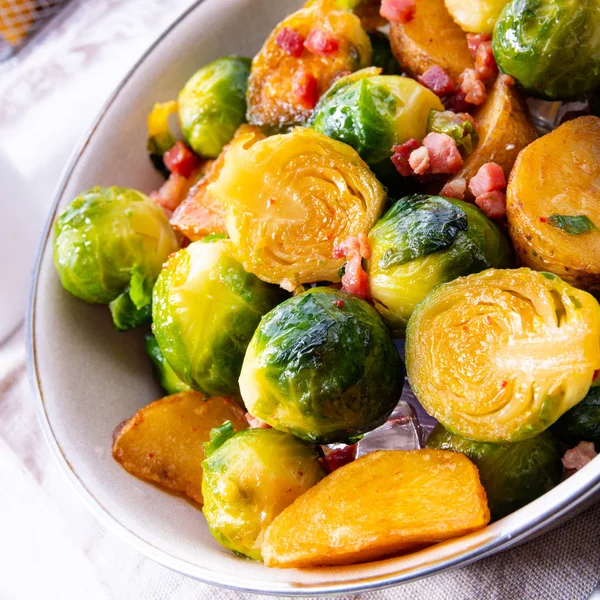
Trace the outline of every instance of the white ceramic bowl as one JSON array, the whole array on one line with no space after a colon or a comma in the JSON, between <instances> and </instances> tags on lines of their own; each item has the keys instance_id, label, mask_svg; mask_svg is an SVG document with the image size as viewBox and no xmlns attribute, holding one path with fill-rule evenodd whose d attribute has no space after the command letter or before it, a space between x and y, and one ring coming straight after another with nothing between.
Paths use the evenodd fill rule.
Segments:
<instances>
[{"instance_id":1,"label":"white ceramic bowl","mask_svg":"<svg viewBox=\"0 0 600 600\"><path fill-rule=\"evenodd\" d=\"M234 53L252 57L277 21L300 6L302 0L204 0L194 5L152 47L128 75L103 110L81 148L77 151L57 194L39 252L32 293L29 320L30 373L43 427L60 463L91 510L104 523L153 560L202 581L248 591L288 595L311 596L372 590L405 582L472 561L519 542L582 506L600 487L600 463L599 459L530 505L479 532L410 555L356 566L299 570L268 569L260 563L237 557L214 542L207 529L202 514L189 504L127 474L110 456L112 428L161 394L153 380L140 333L119 334L113 329L108 309L79 302L63 290L54 271L52 261L51 225L58 211L80 191L94 185L119 185L150 191L161 181L150 165L145 149L146 117L154 102L172 99L190 75L202 65L218 57Z\"/></svg>"}]
</instances>

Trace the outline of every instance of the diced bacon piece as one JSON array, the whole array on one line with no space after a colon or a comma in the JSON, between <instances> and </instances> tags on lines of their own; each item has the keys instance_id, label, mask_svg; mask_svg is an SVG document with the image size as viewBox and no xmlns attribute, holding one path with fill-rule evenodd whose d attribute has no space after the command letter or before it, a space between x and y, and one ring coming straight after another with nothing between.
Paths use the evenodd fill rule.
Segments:
<instances>
[{"instance_id":1,"label":"diced bacon piece","mask_svg":"<svg viewBox=\"0 0 600 600\"><path fill-rule=\"evenodd\" d=\"M207 191L202 179L200 185L193 188L185 199L176 209L170 219L171 226L192 241L197 241L210 234L227 234L225 223L225 210L222 204Z\"/></svg>"},{"instance_id":2,"label":"diced bacon piece","mask_svg":"<svg viewBox=\"0 0 600 600\"><path fill-rule=\"evenodd\" d=\"M371 253L366 234L363 233L358 236L350 236L338 244L334 244L333 257L337 259L345 256L347 260L346 262L344 275L342 277L342 289L365 300L368 295L368 277L362 266L362 258L369 258Z\"/></svg>"},{"instance_id":3,"label":"diced bacon piece","mask_svg":"<svg viewBox=\"0 0 600 600\"><path fill-rule=\"evenodd\" d=\"M481 42L478 48L475 59L475 68L481 80L485 82L490 80L498 72L498 68L495 59L492 48L492 41Z\"/></svg>"},{"instance_id":4,"label":"diced bacon piece","mask_svg":"<svg viewBox=\"0 0 600 600\"><path fill-rule=\"evenodd\" d=\"M506 215L506 194L502 191L497 190L495 191L487 192L476 197L475 202L476 204L486 216L492 219L503 219Z\"/></svg>"},{"instance_id":5,"label":"diced bacon piece","mask_svg":"<svg viewBox=\"0 0 600 600\"><path fill-rule=\"evenodd\" d=\"M359 251L362 258L367 259L371 259L371 250L367 234L363 232L358 234L359 247Z\"/></svg>"},{"instance_id":6,"label":"diced bacon piece","mask_svg":"<svg viewBox=\"0 0 600 600\"><path fill-rule=\"evenodd\" d=\"M310 32L303 45L311 52L317 55L326 57L335 55L339 49L339 43L336 37L326 31L318 29L313 29Z\"/></svg>"},{"instance_id":7,"label":"diced bacon piece","mask_svg":"<svg viewBox=\"0 0 600 600\"><path fill-rule=\"evenodd\" d=\"M479 47L482 43L487 42L491 40L491 36L488 34L483 34L467 33L467 41L469 50L474 59L475 59L477 55L477 51Z\"/></svg>"},{"instance_id":8,"label":"diced bacon piece","mask_svg":"<svg viewBox=\"0 0 600 600\"><path fill-rule=\"evenodd\" d=\"M382 0L380 11L380 15L392 23L404 24L410 22L414 17L416 10L416 0Z\"/></svg>"},{"instance_id":9,"label":"diced bacon piece","mask_svg":"<svg viewBox=\"0 0 600 600\"><path fill-rule=\"evenodd\" d=\"M446 183L440 192L440 195L451 198L460 199L460 200L464 199L465 194L467 186L467 181L463 178L456 178Z\"/></svg>"},{"instance_id":10,"label":"diced bacon piece","mask_svg":"<svg viewBox=\"0 0 600 600\"><path fill-rule=\"evenodd\" d=\"M357 236L350 236L339 243L334 244L333 254L333 258L337 259L345 257L349 257L354 254L358 255L362 258L369 259L371 255L371 251L367 235L366 233L362 232Z\"/></svg>"},{"instance_id":11,"label":"diced bacon piece","mask_svg":"<svg viewBox=\"0 0 600 600\"><path fill-rule=\"evenodd\" d=\"M325 455L325 461L330 472L332 472L341 467L355 460L357 447L355 444L333 450Z\"/></svg>"},{"instance_id":12,"label":"diced bacon piece","mask_svg":"<svg viewBox=\"0 0 600 600\"><path fill-rule=\"evenodd\" d=\"M392 147L392 152L394 153L391 158L394 165L399 174L405 177L412 175L413 171L409 163L409 158L412 152L421 146L416 139L412 139L401 145L396 145Z\"/></svg>"},{"instance_id":13,"label":"diced bacon piece","mask_svg":"<svg viewBox=\"0 0 600 600\"><path fill-rule=\"evenodd\" d=\"M246 420L251 428L255 428L266 429L273 428L261 419L252 415L247 411L245 415Z\"/></svg>"},{"instance_id":14,"label":"diced bacon piece","mask_svg":"<svg viewBox=\"0 0 600 600\"><path fill-rule=\"evenodd\" d=\"M429 152L430 166L429 172L433 174L453 174L459 171L463 164L463 159L456 145L455 140L446 134L435 133L433 132L427 135L423 141L423 144Z\"/></svg>"},{"instance_id":15,"label":"diced bacon piece","mask_svg":"<svg viewBox=\"0 0 600 600\"><path fill-rule=\"evenodd\" d=\"M562 459L562 463L565 469L578 471L594 459L597 455L593 442L581 441L578 445L571 449L567 450Z\"/></svg>"},{"instance_id":16,"label":"diced bacon piece","mask_svg":"<svg viewBox=\"0 0 600 600\"><path fill-rule=\"evenodd\" d=\"M476 106L466 101L466 93L459 88L452 94L444 98L443 101L445 108L450 111L460 114L466 114Z\"/></svg>"},{"instance_id":17,"label":"diced bacon piece","mask_svg":"<svg viewBox=\"0 0 600 600\"><path fill-rule=\"evenodd\" d=\"M469 188L473 195L476 197L486 193L504 189L507 185L507 183L502 167L495 162L489 162L480 167L476 175L471 178L469 182Z\"/></svg>"},{"instance_id":18,"label":"diced bacon piece","mask_svg":"<svg viewBox=\"0 0 600 600\"><path fill-rule=\"evenodd\" d=\"M298 285L298 283L293 281L292 280L288 278L284 278L280 283L280 287L286 291L291 292L289 293L294 292L294 291Z\"/></svg>"},{"instance_id":19,"label":"diced bacon piece","mask_svg":"<svg viewBox=\"0 0 600 600\"><path fill-rule=\"evenodd\" d=\"M424 146L422 146L412 152L409 158L409 164L415 175L423 175L429 172L431 164L429 150Z\"/></svg>"},{"instance_id":20,"label":"diced bacon piece","mask_svg":"<svg viewBox=\"0 0 600 600\"><path fill-rule=\"evenodd\" d=\"M200 170L195 170L189 178L184 177L173 171L167 180L158 190L151 193L150 198L164 209L166 213L170 216L177 207L181 204L200 175Z\"/></svg>"},{"instance_id":21,"label":"diced bacon piece","mask_svg":"<svg viewBox=\"0 0 600 600\"><path fill-rule=\"evenodd\" d=\"M165 153L163 157L164 164L171 173L175 173L185 178L189 178L195 169L201 165L201 161L197 155L181 141L177 141L174 146Z\"/></svg>"},{"instance_id":22,"label":"diced bacon piece","mask_svg":"<svg viewBox=\"0 0 600 600\"><path fill-rule=\"evenodd\" d=\"M296 100L304 107L308 109L313 109L317 104L319 97L318 83L317 79L313 74L303 71L299 71L294 75L293 82L293 92Z\"/></svg>"},{"instance_id":23,"label":"diced bacon piece","mask_svg":"<svg viewBox=\"0 0 600 600\"><path fill-rule=\"evenodd\" d=\"M419 82L440 97L448 95L455 91L455 83L442 67L435 65L426 70L422 75L417 78Z\"/></svg>"},{"instance_id":24,"label":"diced bacon piece","mask_svg":"<svg viewBox=\"0 0 600 600\"><path fill-rule=\"evenodd\" d=\"M301 56L303 52L305 40L304 36L292 28L284 27L278 33L274 42L289 55L297 58Z\"/></svg>"},{"instance_id":25,"label":"diced bacon piece","mask_svg":"<svg viewBox=\"0 0 600 600\"><path fill-rule=\"evenodd\" d=\"M459 86L461 91L465 93L465 98L466 102L477 106L482 104L487 99L487 93L483 82L475 69L465 69L459 77Z\"/></svg>"}]
</instances>

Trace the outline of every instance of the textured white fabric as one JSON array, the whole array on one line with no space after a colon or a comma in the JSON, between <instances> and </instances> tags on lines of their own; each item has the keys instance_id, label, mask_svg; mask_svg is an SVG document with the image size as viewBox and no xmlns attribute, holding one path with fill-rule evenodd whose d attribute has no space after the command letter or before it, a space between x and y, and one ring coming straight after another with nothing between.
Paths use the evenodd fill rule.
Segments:
<instances>
[{"instance_id":1,"label":"textured white fabric","mask_svg":"<svg viewBox=\"0 0 600 600\"><path fill-rule=\"evenodd\" d=\"M243 600L260 597L216 588L193 581L147 560L114 535L100 527L79 499L47 448L37 420L25 368L24 332L22 328L0 348L0 600L79 600L164 600ZM17 66L0 73L0 145L12 152L18 167L40 198L51 199L51 191L75 142L99 108L108 90L113 87L157 34L189 4L188 0L92 0L76 2L55 30ZM583 600L589 598L600 573L600 504L559 529L528 544L467 567L398 588L360 596L370 600L467 600L480 599ZM31 131L38 131L37 139L46 142L31 145ZM14 200L0 196L1 203Z\"/></svg>"}]
</instances>

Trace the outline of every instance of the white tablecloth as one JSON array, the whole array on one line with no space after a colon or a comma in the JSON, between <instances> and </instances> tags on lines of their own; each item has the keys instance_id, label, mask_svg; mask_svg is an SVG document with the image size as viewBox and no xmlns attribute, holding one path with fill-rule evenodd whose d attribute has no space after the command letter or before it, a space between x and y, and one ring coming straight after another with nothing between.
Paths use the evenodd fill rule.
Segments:
<instances>
[{"instance_id":1,"label":"white tablecloth","mask_svg":"<svg viewBox=\"0 0 600 600\"><path fill-rule=\"evenodd\" d=\"M259 598L253 595L214 588L176 574L148 560L98 524L78 498L47 447L38 424L26 374L25 335L21 327L0 349L0 600L156 599L207 600ZM39 211L46 212L59 173L73 147L112 88L154 37L191 2L187 0L91 0L74 4L53 33L16 65L0 73L0 147L7 151L38 201ZM561 528L527 544L475 564L402 587L361 596L370 600L467 600L480 599L583 600L590 597L600 574L600 504ZM0 195L0 203L15 202L14 198ZM0 256L0 260L13 260L13 256Z\"/></svg>"}]
</instances>

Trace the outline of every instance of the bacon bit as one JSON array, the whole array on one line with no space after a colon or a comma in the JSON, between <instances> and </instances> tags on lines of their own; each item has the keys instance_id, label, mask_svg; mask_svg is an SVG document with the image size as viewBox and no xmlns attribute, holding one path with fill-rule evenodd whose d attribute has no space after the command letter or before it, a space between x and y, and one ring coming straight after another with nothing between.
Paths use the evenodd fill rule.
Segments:
<instances>
[{"instance_id":1,"label":"bacon bit","mask_svg":"<svg viewBox=\"0 0 600 600\"><path fill-rule=\"evenodd\" d=\"M466 37L467 37L467 41L469 50L474 59L475 59L477 55L477 51L480 45L485 42L491 41L491 36L488 34L482 34L468 33Z\"/></svg>"},{"instance_id":2,"label":"bacon bit","mask_svg":"<svg viewBox=\"0 0 600 600\"><path fill-rule=\"evenodd\" d=\"M330 472L332 472L341 467L355 460L356 456L357 444L349 445L342 448L336 449L328 453L325 457L325 461Z\"/></svg>"},{"instance_id":3,"label":"bacon bit","mask_svg":"<svg viewBox=\"0 0 600 600\"><path fill-rule=\"evenodd\" d=\"M286 291L291 292L289 293L293 292L298 285L298 283L288 278L284 278L280 283L280 287Z\"/></svg>"},{"instance_id":4,"label":"bacon bit","mask_svg":"<svg viewBox=\"0 0 600 600\"><path fill-rule=\"evenodd\" d=\"M548 221L548 219L544 217L540 217L540 222L545 223L549 222Z\"/></svg>"},{"instance_id":5,"label":"bacon bit","mask_svg":"<svg viewBox=\"0 0 600 600\"><path fill-rule=\"evenodd\" d=\"M506 196L503 191L495 190L497 191L488 192L476 197L475 200L476 205L479 207L486 216L492 219L503 219L506 215Z\"/></svg>"},{"instance_id":6,"label":"bacon bit","mask_svg":"<svg viewBox=\"0 0 600 600\"><path fill-rule=\"evenodd\" d=\"M425 146L421 146L410 154L409 160L409 164L414 174L419 175L429 173L431 164L429 150Z\"/></svg>"},{"instance_id":7,"label":"bacon bit","mask_svg":"<svg viewBox=\"0 0 600 600\"><path fill-rule=\"evenodd\" d=\"M595 370L593 374L592 381L592 383L594 383L598 377L600 373L600 370Z\"/></svg>"},{"instance_id":8,"label":"bacon bit","mask_svg":"<svg viewBox=\"0 0 600 600\"><path fill-rule=\"evenodd\" d=\"M293 82L293 92L296 99L304 108L313 109L316 105L319 99L318 80L313 74L303 71L299 71L294 75Z\"/></svg>"},{"instance_id":9,"label":"bacon bit","mask_svg":"<svg viewBox=\"0 0 600 600\"><path fill-rule=\"evenodd\" d=\"M425 71L422 75L417 78L419 82L440 97L448 95L455 91L455 84L451 78L444 69L437 65L434 65Z\"/></svg>"},{"instance_id":10,"label":"bacon bit","mask_svg":"<svg viewBox=\"0 0 600 600\"><path fill-rule=\"evenodd\" d=\"M292 28L285 27L280 30L275 39L275 43L289 55L297 58L301 56L303 52L305 40L304 36Z\"/></svg>"},{"instance_id":11,"label":"bacon bit","mask_svg":"<svg viewBox=\"0 0 600 600\"><path fill-rule=\"evenodd\" d=\"M487 94L485 86L478 73L475 69L470 68L464 70L459 77L459 87L465 94L465 98L466 102L479 106L486 100Z\"/></svg>"},{"instance_id":12,"label":"bacon bit","mask_svg":"<svg viewBox=\"0 0 600 600\"><path fill-rule=\"evenodd\" d=\"M440 195L461 200L464 199L467 186L467 182L465 178L455 178L445 184L440 193Z\"/></svg>"},{"instance_id":13,"label":"bacon bit","mask_svg":"<svg viewBox=\"0 0 600 600\"><path fill-rule=\"evenodd\" d=\"M401 145L394 145L391 150L394 154L392 155L391 159L395 167L399 174L405 177L411 176L413 172L409 163L409 159L412 152L421 146L416 139L411 139Z\"/></svg>"},{"instance_id":14,"label":"bacon bit","mask_svg":"<svg viewBox=\"0 0 600 600\"><path fill-rule=\"evenodd\" d=\"M251 428L267 429L273 428L261 419L252 415L247 411L245 415L246 420Z\"/></svg>"},{"instance_id":15,"label":"bacon bit","mask_svg":"<svg viewBox=\"0 0 600 600\"><path fill-rule=\"evenodd\" d=\"M314 54L326 57L334 55L339 51L339 43L336 37L326 31L318 29L312 29L304 43L304 47Z\"/></svg>"},{"instance_id":16,"label":"bacon bit","mask_svg":"<svg viewBox=\"0 0 600 600\"><path fill-rule=\"evenodd\" d=\"M493 52L491 41L487 41L480 44L477 50L475 61L475 68L481 80L485 82L493 78L498 71L498 69Z\"/></svg>"},{"instance_id":17,"label":"bacon bit","mask_svg":"<svg viewBox=\"0 0 600 600\"><path fill-rule=\"evenodd\" d=\"M475 197L479 196L486 193L504 189L507 184L505 176L502 167L496 163L492 162L488 162L479 169L476 175L471 178L469 182L469 188Z\"/></svg>"},{"instance_id":18,"label":"bacon bit","mask_svg":"<svg viewBox=\"0 0 600 600\"><path fill-rule=\"evenodd\" d=\"M345 304L343 300L341 299L337 299L334 301L334 305L338 308L344 308Z\"/></svg>"},{"instance_id":19,"label":"bacon bit","mask_svg":"<svg viewBox=\"0 0 600 600\"><path fill-rule=\"evenodd\" d=\"M367 259L371 259L371 250L367 234L363 232L358 234L358 238L360 249L360 254L362 258Z\"/></svg>"},{"instance_id":20,"label":"bacon bit","mask_svg":"<svg viewBox=\"0 0 600 600\"><path fill-rule=\"evenodd\" d=\"M358 236L350 236L339 244L335 244L333 250L333 258L338 259L345 256L347 260L344 274L341 281L343 290L360 298L366 299L368 295L368 277L362 266L362 258L370 258L370 249L366 234L363 233Z\"/></svg>"},{"instance_id":21,"label":"bacon bit","mask_svg":"<svg viewBox=\"0 0 600 600\"><path fill-rule=\"evenodd\" d=\"M466 93L459 88L455 93L451 95L444 98L443 102L446 109L455 113L460 114L465 113L475 108L475 106L466 101Z\"/></svg>"},{"instance_id":22,"label":"bacon bit","mask_svg":"<svg viewBox=\"0 0 600 600\"><path fill-rule=\"evenodd\" d=\"M507 387L508 383L507 381L503 381L501 384L501 388L503 388L503 389Z\"/></svg>"},{"instance_id":23,"label":"bacon bit","mask_svg":"<svg viewBox=\"0 0 600 600\"><path fill-rule=\"evenodd\" d=\"M463 159L456 145L455 140L446 134L435 133L433 132L427 135L423 141L423 146L428 149L430 161L430 173L435 174L451 174L455 173L461 169L463 165Z\"/></svg>"},{"instance_id":24,"label":"bacon bit","mask_svg":"<svg viewBox=\"0 0 600 600\"><path fill-rule=\"evenodd\" d=\"M581 441L574 448L567 450L562 459L562 463L565 469L573 471L578 471L594 459L597 455L593 442Z\"/></svg>"},{"instance_id":25,"label":"bacon bit","mask_svg":"<svg viewBox=\"0 0 600 600\"><path fill-rule=\"evenodd\" d=\"M164 154L163 159L165 165L171 173L175 173L185 178L189 178L192 174L194 170L198 168L201 164L200 160L191 149L186 146L182 141L178 141Z\"/></svg>"},{"instance_id":26,"label":"bacon bit","mask_svg":"<svg viewBox=\"0 0 600 600\"><path fill-rule=\"evenodd\" d=\"M167 180L158 190L151 193L150 198L162 207L170 218L172 213L182 202L185 198L191 186L188 179L174 172L172 172Z\"/></svg>"},{"instance_id":27,"label":"bacon bit","mask_svg":"<svg viewBox=\"0 0 600 600\"><path fill-rule=\"evenodd\" d=\"M416 0L382 0L380 11L380 15L391 23L405 24L411 21L414 17L416 10Z\"/></svg>"}]
</instances>

